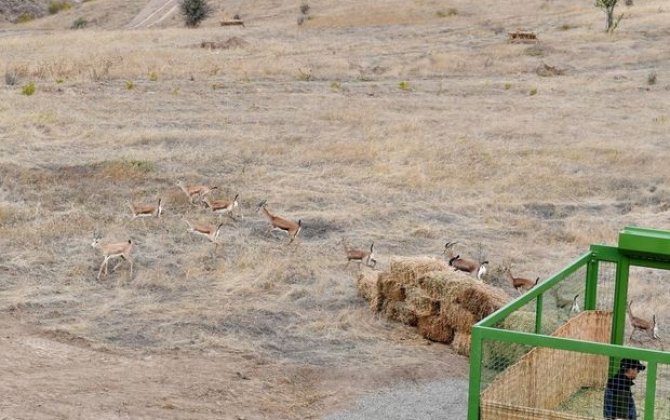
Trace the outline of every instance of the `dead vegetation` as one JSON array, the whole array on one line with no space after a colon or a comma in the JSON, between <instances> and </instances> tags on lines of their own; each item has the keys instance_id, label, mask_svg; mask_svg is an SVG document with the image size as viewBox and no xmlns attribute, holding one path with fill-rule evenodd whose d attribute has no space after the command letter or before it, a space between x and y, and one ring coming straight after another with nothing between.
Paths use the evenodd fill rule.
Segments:
<instances>
[{"instance_id":1,"label":"dead vegetation","mask_svg":"<svg viewBox=\"0 0 670 420\"><path fill-rule=\"evenodd\" d=\"M378 269L391 272L389 255L439 256L445 240L458 237L467 256L475 257L478 243L486 246L493 284L502 259L511 259L516 270L545 278L596 242L614 243L620 226L634 224L669 229L668 147L667 62L657 58L670 54L659 0L635 6L637 15L611 37L596 30L601 19L590 3L578 7L566 0L508 4L462 2L448 19L438 13L444 5L391 1L380 3L323 1L309 13L314 17L296 28L297 3L278 6L268 1L244 2L244 45L238 48L201 49L202 40L227 43L217 19L206 21L193 32L168 21L155 30L120 30L142 6L131 0L97 0L20 27L21 33L0 33L0 74L12 75L0 95L0 311L68 343L89 342L89 347L124 359L120 366L132 371L135 358L175 358L204 375L213 366L267 374L262 380L240 381L238 393L206 388L206 381L171 385L195 398L177 400L186 408L203 403L202 418L221 418L233 412L249 418L310 418L347 403L349 397L408 378L423 380L452 375L451 365L463 376L466 362L446 346L430 345L412 328L374 316L358 293L338 240L345 236L360 247L374 241ZM469 342L466 328L448 330L451 323L463 326L483 313L467 309L457 318L429 305L417 316L401 305L385 301L387 311L464 353ZM132 281L125 266L96 281L101 258L89 244L95 230L114 242L131 238L136 246ZM240 195L240 220L222 219L196 204L174 184L179 181L219 187L220 198ZM297 246L286 247L284 236L265 235L268 223L254 210L265 198L283 216L304 223ZM131 417L173 418L169 408L147 411L146 402L165 391L134 377ZM520 27L543 29L541 49L504 42L510 16L518 17ZM77 398L54 394L59 407L72 404L68 417L100 418L124 408L123 399L97 400L106 412L77 412ZM130 222L126 202L163 197L162 217ZM218 247L188 232L182 218L221 227ZM83 31L69 31L75 12L96 24ZM545 62L565 73L557 77L539 77L535 70ZM648 296L658 296L651 282L634 300L643 308ZM384 287L391 296L415 298L389 281ZM34 96L21 95L20 87L32 81L38 87ZM45 405L31 385L21 397ZM258 412L245 396L266 394ZM646 82L651 68L659 75L653 85ZM5 415L38 418L29 411ZM73 380L68 396L83 386ZM29 405L13 399L18 410ZM542 94L528 96L533 86ZM402 80L412 89L398 89Z\"/></svg>"}]
</instances>

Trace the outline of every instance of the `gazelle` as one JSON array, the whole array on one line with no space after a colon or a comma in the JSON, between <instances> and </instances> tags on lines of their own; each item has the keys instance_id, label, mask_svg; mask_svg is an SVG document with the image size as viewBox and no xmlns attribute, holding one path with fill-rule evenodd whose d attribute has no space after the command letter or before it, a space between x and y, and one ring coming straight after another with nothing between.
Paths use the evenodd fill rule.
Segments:
<instances>
[{"instance_id":1,"label":"gazelle","mask_svg":"<svg viewBox=\"0 0 670 420\"><path fill-rule=\"evenodd\" d=\"M514 277L511 272L511 267L505 267L504 272L514 288L522 295L522 291L527 291L531 289L539 283L540 277L537 277L535 281L527 278L518 277Z\"/></svg>"},{"instance_id":2,"label":"gazelle","mask_svg":"<svg viewBox=\"0 0 670 420\"><path fill-rule=\"evenodd\" d=\"M240 194L236 194L232 201L223 199L217 200L210 200L207 196L202 200L205 205L211 209L213 213L220 214L226 214L233 218L233 211L239 207L238 198Z\"/></svg>"},{"instance_id":3,"label":"gazelle","mask_svg":"<svg viewBox=\"0 0 670 420\"><path fill-rule=\"evenodd\" d=\"M202 236L206 238L211 242L215 244L215 250L217 249L219 244L217 240L221 229L224 224L225 223L221 223L217 226L206 224L198 224L192 225L188 220L184 219L184 220L188 226L188 232L196 234Z\"/></svg>"},{"instance_id":4,"label":"gazelle","mask_svg":"<svg viewBox=\"0 0 670 420\"><path fill-rule=\"evenodd\" d=\"M570 307L570 313L580 313L580 308L578 302L579 294L577 294L571 299L561 296L557 288L551 288L550 293L554 296L557 309L565 309Z\"/></svg>"},{"instance_id":5,"label":"gazelle","mask_svg":"<svg viewBox=\"0 0 670 420\"><path fill-rule=\"evenodd\" d=\"M487 272L487 267L488 261L483 261L480 265L480 266L477 272L477 279L480 281L484 281L484 277L486 276Z\"/></svg>"},{"instance_id":6,"label":"gazelle","mask_svg":"<svg viewBox=\"0 0 670 420\"><path fill-rule=\"evenodd\" d=\"M133 260L131 254L133 248L133 244L131 238L126 242L119 243L103 244L100 243L100 238L94 235L94 239L91 245L94 248L99 248L102 252L104 259L100 266L97 278L99 281L103 268L105 269L105 275L108 275L108 264L110 259L119 257L123 260L130 262L130 275L132 279L133 267ZM113 269L113 272L121 263L120 261Z\"/></svg>"},{"instance_id":7,"label":"gazelle","mask_svg":"<svg viewBox=\"0 0 670 420\"><path fill-rule=\"evenodd\" d=\"M346 268L352 260L359 263L359 267L364 261L366 266L374 268L377 262L375 258L374 251L374 242L372 242L370 247L368 251L357 249L348 249L345 243L344 245L346 256L348 261L344 268Z\"/></svg>"},{"instance_id":8,"label":"gazelle","mask_svg":"<svg viewBox=\"0 0 670 420\"><path fill-rule=\"evenodd\" d=\"M132 220L143 217L155 217L160 218L162 212L162 208L161 197L158 200L157 206L145 205L137 205L133 203L128 203L129 206L132 212Z\"/></svg>"},{"instance_id":9,"label":"gazelle","mask_svg":"<svg viewBox=\"0 0 670 420\"><path fill-rule=\"evenodd\" d=\"M447 242L445 246L444 253L449 259L449 265L453 267L457 271L461 271L469 273L476 273L479 280L480 279L479 272L483 265L488 264L488 260L480 263L476 261L470 259L462 258L458 255L454 258L452 247L459 242ZM486 272L485 266L483 270L482 277Z\"/></svg>"},{"instance_id":10,"label":"gazelle","mask_svg":"<svg viewBox=\"0 0 670 420\"><path fill-rule=\"evenodd\" d=\"M195 204L194 199L197 199L200 203L204 196L210 193L214 190L219 188L217 186L195 185L191 186L187 185L182 181L178 181L176 185L187 195L191 204Z\"/></svg>"},{"instance_id":11,"label":"gazelle","mask_svg":"<svg viewBox=\"0 0 670 420\"><path fill-rule=\"evenodd\" d=\"M631 307L632 301L628 302L628 310L629 320L633 329L629 338L631 341L635 331L638 330L648 333L654 339L659 339L658 332L658 328L655 313L652 317L652 321L638 317L633 315Z\"/></svg>"},{"instance_id":12,"label":"gazelle","mask_svg":"<svg viewBox=\"0 0 670 420\"><path fill-rule=\"evenodd\" d=\"M258 210L262 212L268 220L270 224L268 231L279 230L285 232L289 238L288 244L292 243L301 231L302 225L300 220L296 223L288 219L270 213L266 208L267 204L266 200L265 200L258 204Z\"/></svg>"}]
</instances>

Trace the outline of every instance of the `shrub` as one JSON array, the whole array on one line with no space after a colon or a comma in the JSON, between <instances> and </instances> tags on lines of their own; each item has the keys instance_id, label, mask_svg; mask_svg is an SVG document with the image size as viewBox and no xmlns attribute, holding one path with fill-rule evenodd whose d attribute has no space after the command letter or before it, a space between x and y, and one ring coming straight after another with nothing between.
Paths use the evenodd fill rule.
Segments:
<instances>
[{"instance_id":1,"label":"shrub","mask_svg":"<svg viewBox=\"0 0 670 420\"><path fill-rule=\"evenodd\" d=\"M213 11L207 0L181 0L180 7L181 12L184 17L186 26L193 28L199 26L202 21L211 15Z\"/></svg>"},{"instance_id":2,"label":"shrub","mask_svg":"<svg viewBox=\"0 0 670 420\"><path fill-rule=\"evenodd\" d=\"M17 23L26 23L31 21L35 18L34 17L32 14L28 13L22 13L16 20Z\"/></svg>"},{"instance_id":3,"label":"shrub","mask_svg":"<svg viewBox=\"0 0 670 420\"><path fill-rule=\"evenodd\" d=\"M298 68L298 70L299 74L298 79L302 81L309 81L313 79L312 75L312 71L311 68Z\"/></svg>"},{"instance_id":4,"label":"shrub","mask_svg":"<svg viewBox=\"0 0 670 420\"><path fill-rule=\"evenodd\" d=\"M534 87L535 88L531 88L529 92L529 95L532 96L536 95L538 93L538 89Z\"/></svg>"},{"instance_id":5,"label":"shrub","mask_svg":"<svg viewBox=\"0 0 670 420\"><path fill-rule=\"evenodd\" d=\"M156 81L158 80L158 76L157 72L153 71L151 71L148 77L150 81Z\"/></svg>"},{"instance_id":6,"label":"shrub","mask_svg":"<svg viewBox=\"0 0 670 420\"><path fill-rule=\"evenodd\" d=\"M411 90L411 89L410 85L408 81L401 81L399 84L399 89L404 90L402 91L407 91Z\"/></svg>"},{"instance_id":7,"label":"shrub","mask_svg":"<svg viewBox=\"0 0 670 420\"><path fill-rule=\"evenodd\" d=\"M72 29L82 29L87 27L88 23L89 22L85 19L81 17L79 17L72 23L71 28Z\"/></svg>"},{"instance_id":8,"label":"shrub","mask_svg":"<svg viewBox=\"0 0 670 420\"><path fill-rule=\"evenodd\" d=\"M28 96L30 96L34 94L36 90L36 86L35 86L34 82L29 82L29 83L23 86L22 87L22 94Z\"/></svg>"},{"instance_id":9,"label":"shrub","mask_svg":"<svg viewBox=\"0 0 670 420\"><path fill-rule=\"evenodd\" d=\"M652 85L656 84L657 80L657 75L655 71L652 71L648 74L647 79L647 83L648 85Z\"/></svg>"},{"instance_id":10,"label":"shrub","mask_svg":"<svg viewBox=\"0 0 670 420\"><path fill-rule=\"evenodd\" d=\"M5 84L11 86L16 85L18 77L15 71L9 71L9 70L5 72Z\"/></svg>"},{"instance_id":11,"label":"shrub","mask_svg":"<svg viewBox=\"0 0 670 420\"><path fill-rule=\"evenodd\" d=\"M440 10L436 12L436 16L442 18L454 16L458 15L458 10L455 8L450 8L445 11L444 10Z\"/></svg>"},{"instance_id":12,"label":"shrub","mask_svg":"<svg viewBox=\"0 0 670 420\"><path fill-rule=\"evenodd\" d=\"M70 3L66 0L62 1L52 0L49 5L48 10L51 15L55 14L62 10L67 10L71 8L72 7Z\"/></svg>"},{"instance_id":13,"label":"shrub","mask_svg":"<svg viewBox=\"0 0 670 420\"><path fill-rule=\"evenodd\" d=\"M135 85L133 81L131 80L127 80L126 79L125 84L127 90L131 90L133 89Z\"/></svg>"},{"instance_id":14,"label":"shrub","mask_svg":"<svg viewBox=\"0 0 670 420\"><path fill-rule=\"evenodd\" d=\"M300 7L300 11L303 15L307 15L308 11L309 13L310 8L309 4L305 3L302 3Z\"/></svg>"}]
</instances>

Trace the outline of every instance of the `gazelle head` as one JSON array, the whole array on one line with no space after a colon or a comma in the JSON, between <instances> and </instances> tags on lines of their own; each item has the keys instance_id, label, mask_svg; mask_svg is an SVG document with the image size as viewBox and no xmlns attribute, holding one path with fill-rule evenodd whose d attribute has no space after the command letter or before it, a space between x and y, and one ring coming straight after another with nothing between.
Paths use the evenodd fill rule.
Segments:
<instances>
[{"instance_id":1,"label":"gazelle head","mask_svg":"<svg viewBox=\"0 0 670 420\"><path fill-rule=\"evenodd\" d=\"M453 246L457 244L459 242L455 241L453 242L447 242L445 245L443 252L444 255L451 258L453 255Z\"/></svg>"},{"instance_id":2,"label":"gazelle head","mask_svg":"<svg viewBox=\"0 0 670 420\"><path fill-rule=\"evenodd\" d=\"M92 248L96 248L100 246L100 241L102 238L102 236L97 233L99 232L94 232L93 235L93 240L91 244Z\"/></svg>"}]
</instances>

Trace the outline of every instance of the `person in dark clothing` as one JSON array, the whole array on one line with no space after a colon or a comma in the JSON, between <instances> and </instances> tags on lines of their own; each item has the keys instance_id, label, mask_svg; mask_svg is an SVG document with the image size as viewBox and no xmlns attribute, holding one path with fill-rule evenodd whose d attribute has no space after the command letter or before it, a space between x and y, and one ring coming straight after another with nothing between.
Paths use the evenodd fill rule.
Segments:
<instances>
[{"instance_id":1,"label":"person in dark clothing","mask_svg":"<svg viewBox=\"0 0 670 420\"><path fill-rule=\"evenodd\" d=\"M636 407L631 388L634 384L633 380L637 377L638 373L647 369L639 360L625 358L621 360L619 370L617 374L608 380L604 395L604 418L607 420L621 419L628 420L633 420L637 419Z\"/></svg>"}]
</instances>

